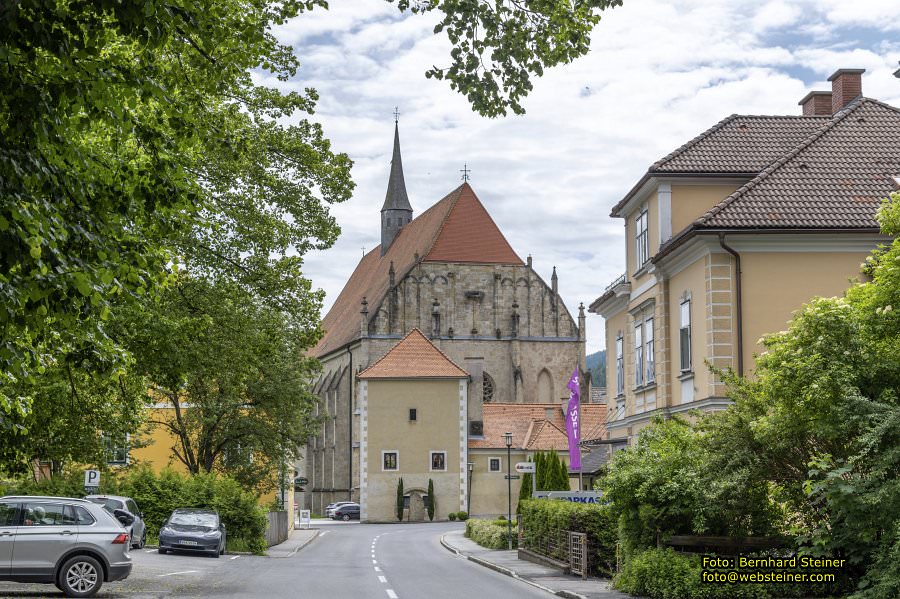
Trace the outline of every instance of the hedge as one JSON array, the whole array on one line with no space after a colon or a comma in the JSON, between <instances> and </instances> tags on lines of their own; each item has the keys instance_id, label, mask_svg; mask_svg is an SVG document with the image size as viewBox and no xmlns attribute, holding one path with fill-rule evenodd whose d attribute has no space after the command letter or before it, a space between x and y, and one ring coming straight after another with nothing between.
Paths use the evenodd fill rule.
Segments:
<instances>
[{"instance_id":1,"label":"hedge","mask_svg":"<svg viewBox=\"0 0 900 599\"><path fill-rule=\"evenodd\" d=\"M652 599L763 599L797 597L821 597L836 596L847 590L847 579L833 583L802 584L780 583L722 583L702 582L702 555L679 553L670 548L647 550L630 556L619 575L614 579L614 587L627 593Z\"/></svg>"},{"instance_id":2,"label":"hedge","mask_svg":"<svg viewBox=\"0 0 900 599\"><path fill-rule=\"evenodd\" d=\"M547 539L556 539L556 553L546 556L563 561L567 561L564 537L566 531L587 533L589 573L599 576L611 577L615 572L618 525L607 506L594 504L579 504L566 501L544 499L523 501L521 518L526 547L546 554L541 548Z\"/></svg>"},{"instance_id":3,"label":"hedge","mask_svg":"<svg viewBox=\"0 0 900 599\"><path fill-rule=\"evenodd\" d=\"M466 519L466 525L465 536L482 546L491 549L508 549L508 525L506 521L494 520ZM517 532L516 527L513 527L512 536L512 547L517 548Z\"/></svg>"},{"instance_id":4,"label":"hedge","mask_svg":"<svg viewBox=\"0 0 900 599\"><path fill-rule=\"evenodd\" d=\"M245 490L233 479L212 474L187 475L167 469L157 474L148 467L139 467L119 473L105 473L101 478L100 493L127 496L134 498L144 515L148 538L155 539L162 524L175 508L201 507L217 509L226 528L228 549L260 553L266 550L265 533L267 522L264 510L258 506L256 495ZM45 481L36 482L32 480L10 481L0 484L3 494L40 495L84 497L83 472L74 470Z\"/></svg>"}]
</instances>

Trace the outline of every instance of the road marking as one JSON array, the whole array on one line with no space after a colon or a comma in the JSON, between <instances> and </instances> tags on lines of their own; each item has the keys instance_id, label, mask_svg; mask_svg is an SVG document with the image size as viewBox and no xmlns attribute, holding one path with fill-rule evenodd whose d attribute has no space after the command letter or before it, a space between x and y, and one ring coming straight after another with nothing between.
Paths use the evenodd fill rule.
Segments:
<instances>
[{"instance_id":1,"label":"road marking","mask_svg":"<svg viewBox=\"0 0 900 599\"><path fill-rule=\"evenodd\" d=\"M230 558L232 560L238 559L240 556L240 555L236 555Z\"/></svg>"},{"instance_id":2,"label":"road marking","mask_svg":"<svg viewBox=\"0 0 900 599\"><path fill-rule=\"evenodd\" d=\"M377 564L378 563L374 558L372 561L373 564Z\"/></svg>"},{"instance_id":3,"label":"road marking","mask_svg":"<svg viewBox=\"0 0 900 599\"><path fill-rule=\"evenodd\" d=\"M146 550L145 553L153 553L159 551L155 549L148 549L150 550Z\"/></svg>"},{"instance_id":4,"label":"road marking","mask_svg":"<svg viewBox=\"0 0 900 599\"><path fill-rule=\"evenodd\" d=\"M392 599L398 599L398 597L396 593L391 589L387 589L386 592L389 598Z\"/></svg>"},{"instance_id":5,"label":"road marking","mask_svg":"<svg viewBox=\"0 0 900 599\"><path fill-rule=\"evenodd\" d=\"M376 572L380 572L382 571L380 567L376 566L375 565L374 569Z\"/></svg>"},{"instance_id":6,"label":"road marking","mask_svg":"<svg viewBox=\"0 0 900 599\"><path fill-rule=\"evenodd\" d=\"M321 532L319 536L323 536L327 534L329 534L327 533L331 531L325 531Z\"/></svg>"},{"instance_id":7,"label":"road marking","mask_svg":"<svg viewBox=\"0 0 900 599\"><path fill-rule=\"evenodd\" d=\"M194 570L189 570L191 571L185 571L175 572L164 574L156 575L159 577L164 577L176 575L192 573L196 573L198 571Z\"/></svg>"},{"instance_id":8,"label":"road marking","mask_svg":"<svg viewBox=\"0 0 900 599\"><path fill-rule=\"evenodd\" d=\"M378 576L379 582L386 584L387 582L387 580L385 576Z\"/></svg>"}]
</instances>

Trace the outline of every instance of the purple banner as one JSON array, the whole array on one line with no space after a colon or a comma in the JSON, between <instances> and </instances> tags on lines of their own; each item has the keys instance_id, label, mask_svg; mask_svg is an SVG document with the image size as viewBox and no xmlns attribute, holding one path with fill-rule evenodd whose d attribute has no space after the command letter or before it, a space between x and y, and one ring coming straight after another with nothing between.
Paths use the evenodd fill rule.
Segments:
<instances>
[{"instance_id":1,"label":"purple banner","mask_svg":"<svg viewBox=\"0 0 900 599\"><path fill-rule=\"evenodd\" d=\"M566 428L568 439L570 460L568 469L580 472L581 468L580 441L580 412L579 405L580 397L578 368L576 367L567 386L570 392L570 397L566 413Z\"/></svg>"}]
</instances>

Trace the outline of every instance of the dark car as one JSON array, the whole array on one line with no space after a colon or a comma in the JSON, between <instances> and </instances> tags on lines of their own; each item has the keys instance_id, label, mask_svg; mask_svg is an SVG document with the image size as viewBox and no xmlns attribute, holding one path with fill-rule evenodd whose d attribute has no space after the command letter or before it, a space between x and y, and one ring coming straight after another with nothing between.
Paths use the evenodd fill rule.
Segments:
<instances>
[{"instance_id":1,"label":"dark car","mask_svg":"<svg viewBox=\"0 0 900 599\"><path fill-rule=\"evenodd\" d=\"M336 520L340 519L341 520L348 521L352 519L360 519L360 508L359 504L352 503L339 506L333 512L332 519Z\"/></svg>"},{"instance_id":2,"label":"dark car","mask_svg":"<svg viewBox=\"0 0 900 599\"><path fill-rule=\"evenodd\" d=\"M225 527L215 510L207 509L184 508L175 510L159 530L159 553L164 554L169 551L178 550L202 552L217 558L224 553L226 544L226 534Z\"/></svg>"}]
</instances>

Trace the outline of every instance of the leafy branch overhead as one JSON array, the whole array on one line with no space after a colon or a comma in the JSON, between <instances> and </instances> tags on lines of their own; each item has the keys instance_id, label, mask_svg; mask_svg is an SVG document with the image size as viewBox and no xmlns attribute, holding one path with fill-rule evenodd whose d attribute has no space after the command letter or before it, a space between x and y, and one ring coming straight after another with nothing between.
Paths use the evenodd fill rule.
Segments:
<instances>
[{"instance_id":1,"label":"leafy branch overhead","mask_svg":"<svg viewBox=\"0 0 900 599\"><path fill-rule=\"evenodd\" d=\"M422 13L438 10L444 14L434 33L444 32L453 46L450 67L434 67L426 72L426 77L449 80L451 87L466 96L475 111L484 116L494 117L507 114L507 108L520 115L525 112L521 102L532 89L532 78L542 76L545 68L569 63L588 52L593 28L599 23L603 10L623 5L621 0L501 0L494 2L475 0L398 0L399 9Z\"/></svg>"}]
</instances>

